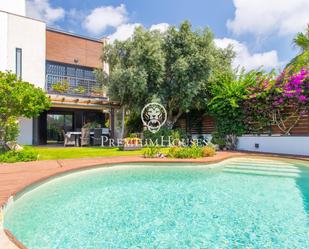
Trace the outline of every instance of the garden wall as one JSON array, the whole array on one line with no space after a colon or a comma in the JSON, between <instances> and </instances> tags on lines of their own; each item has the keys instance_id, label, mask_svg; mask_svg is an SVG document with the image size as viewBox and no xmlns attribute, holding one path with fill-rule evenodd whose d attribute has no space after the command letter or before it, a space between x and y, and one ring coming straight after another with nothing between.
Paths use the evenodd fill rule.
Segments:
<instances>
[{"instance_id":1,"label":"garden wall","mask_svg":"<svg viewBox=\"0 0 309 249\"><path fill-rule=\"evenodd\" d=\"M216 130L216 125L214 120L211 116L207 115L201 115L199 116L194 116L182 117L177 123L177 127L193 135L203 135L210 134ZM302 116L298 122L290 132L290 136L309 136L309 117L308 112ZM273 125L264 131L267 135L271 134L272 135L284 135L283 133L277 126ZM287 126L290 124L288 122Z\"/></svg>"},{"instance_id":2,"label":"garden wall","mask_svg":"<svg viewBox=\"0 0 309 249\"><path fill-rule=\"evenodd\" d=\"M276 126L271 127L264 132L267 134L261 136L253 135L245 135L239 138L238 150L257 152L274 153L285 154L304 155L309 156L309 117L308 113L303 115L297 124L290 132L290 136L283 135L282 131ZM198 116L193 116L183 117L177 122L177 127L191 134L193 138L197 138L201 135L208 137L208 139L212 139L211 138L210 134L216 130L216 126L214 121L212 117L205 115ZM271 136L268 134L272 134Z\"/></svg>"},{"instance_id":3,"label":"garden wall","mask_svg":"<svg viewBox=\"0 0 309 249\"><path fill-rule=\"evenodd\" d=\"M309 136L243 136L239 137L238 146L238 150L257 152L276 153L282 154L301 155L309 156Z\"/></svg>"}]
</instances>

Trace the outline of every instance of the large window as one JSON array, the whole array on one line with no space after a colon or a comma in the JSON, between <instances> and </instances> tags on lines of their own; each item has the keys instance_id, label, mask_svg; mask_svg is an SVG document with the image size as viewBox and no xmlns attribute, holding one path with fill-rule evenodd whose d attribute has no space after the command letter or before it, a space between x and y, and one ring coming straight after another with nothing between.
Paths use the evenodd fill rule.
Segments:
<instances>
[{"instance_id":1,"label":"large window","mask_svg":"<svg viewBox=\"0 0 309 249\"><path fill-rule=\"evenodd\" d=\"M47 143L62 143L64 138L63 137L63 132L73 131L73 113L67 112L69 113L59 113L55 112L55 113L52 112L47 114Z\"/></svg>"},{"instance_id":2,"label":"large window","mask_svg":"<svg viewBox=\"0 0 309 249\"><path fill-rule=\"evenodd\" d=\"M22 49L20 48L16 48L16 64L15 71L16 75L20 80L22 77Z\"/></svg>"},{"instance_id":3,"label":"large window","mask_svg":"<svg viewBox=\"0 0 309 249\"><path fill-rule=\"evenodd\" d=\"M76 65L64 64L47 61L46 66L46 74L49 75L62 76L66 76L75 78L80 79L95 80L95 77L92 68L84 67Z\"/></svg>"}]
</instances>

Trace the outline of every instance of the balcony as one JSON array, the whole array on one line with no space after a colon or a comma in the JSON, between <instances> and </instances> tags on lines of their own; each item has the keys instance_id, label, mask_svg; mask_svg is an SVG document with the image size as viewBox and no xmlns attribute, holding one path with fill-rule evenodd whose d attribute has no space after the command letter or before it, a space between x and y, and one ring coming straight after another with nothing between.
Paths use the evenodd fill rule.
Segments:
<instances>
[{"instance_id":1,"label":"balcony","mask_svg":"<svg viewBox=\"0 0 309 249\"><path fill-rule=\"evenodd\" d=\"M49 94L55 94L71 96L75 96L95 98L102 98L106 99L105 91L101 83L95 82L97 80L74 77L58 75L48 74L46 76L46 89Z\"/></svg>"},{"instance_id":2,"label":"balcony","mask_svg":"<svg viewBox=\"0 0 309 249\"><path fill-rule=\"evenodd\" d=\"M46 84L45 89L49 94L53 94L71 96L93 98L97 98L106 99L105 91L102 84L96 81L94 70L96 69L78 65L67 64L63 63L50 61L46 61Z\"/></svg>"}]
</instances>

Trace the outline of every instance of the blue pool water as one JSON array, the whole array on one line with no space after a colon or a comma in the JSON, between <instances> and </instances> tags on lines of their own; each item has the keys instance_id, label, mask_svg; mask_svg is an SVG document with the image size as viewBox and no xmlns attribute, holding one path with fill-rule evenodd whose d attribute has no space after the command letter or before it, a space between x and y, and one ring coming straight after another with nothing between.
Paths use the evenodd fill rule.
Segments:
<instances>
[{"instance_id":1,"label":"blue pool water","mask_svg":"<svg viewBox=\"0 0 309 249\"><path fill-rule=\"evenodd\" d=\"M193 248L228 249L246 248L259 249L266 248L309 249L309 167L303 167L294 163L262 159L232 159L224 162L214 169L208 169L202 165L174 164L130 164L107 168L95 169L74 173L54 179L37 187L21 196L6 211L4 225L21 241L30 249L126 249L130 248L165 249L189 249Z\"/></svg>"}]
</instances>

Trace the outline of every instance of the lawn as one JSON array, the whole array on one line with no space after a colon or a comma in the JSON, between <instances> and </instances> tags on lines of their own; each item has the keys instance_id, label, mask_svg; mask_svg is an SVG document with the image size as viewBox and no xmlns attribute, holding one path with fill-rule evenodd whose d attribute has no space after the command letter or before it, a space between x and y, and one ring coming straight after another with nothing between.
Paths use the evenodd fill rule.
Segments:
<instances>
[{"instance_id":1,"label":"lawn","mask_svg":"<svg viewBox=\"0 0 309 249\"><path fill-rule=\"evenodd\" d=\"M98 157L103 157L118 156L143 155L144 150L128 151L122 151L117 148L112 148L90 147L86 147L80 148L74 147L70 148L58 147L52 148L54 147L30 147L34 150L39 154L39 160L49 160L66 159L75 158ZM166 153L167 149L163 148L161 152Z\"/></svg>"}]
</instances>

